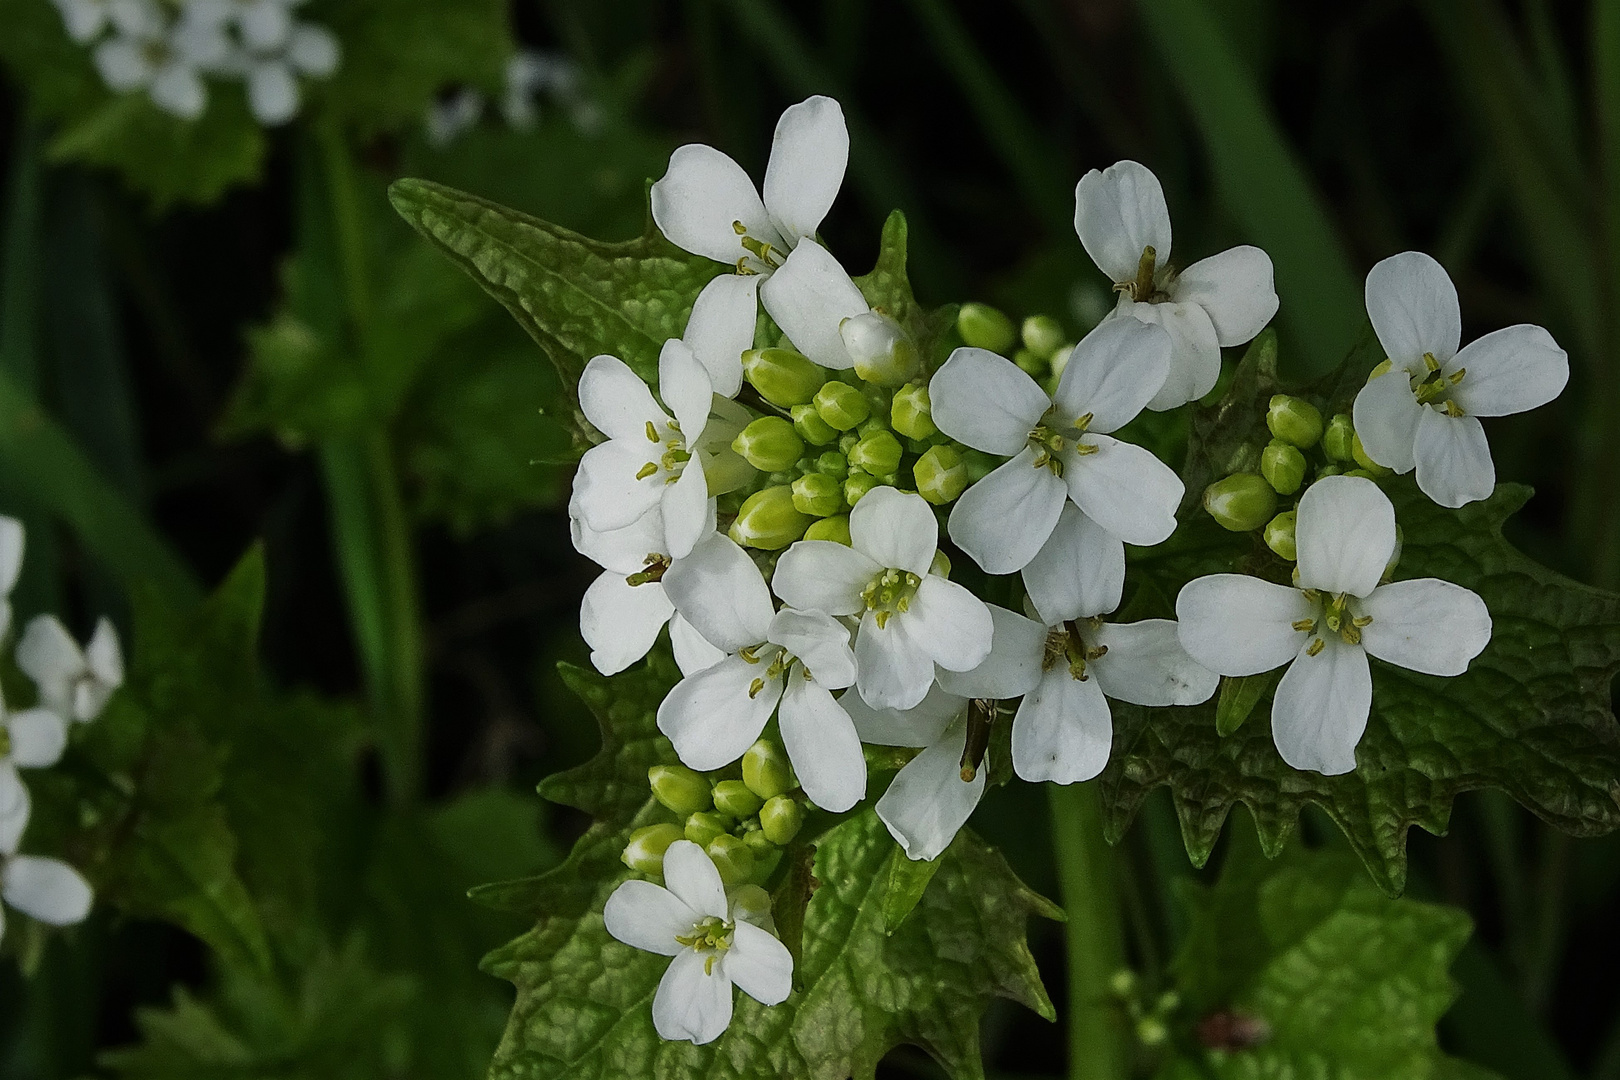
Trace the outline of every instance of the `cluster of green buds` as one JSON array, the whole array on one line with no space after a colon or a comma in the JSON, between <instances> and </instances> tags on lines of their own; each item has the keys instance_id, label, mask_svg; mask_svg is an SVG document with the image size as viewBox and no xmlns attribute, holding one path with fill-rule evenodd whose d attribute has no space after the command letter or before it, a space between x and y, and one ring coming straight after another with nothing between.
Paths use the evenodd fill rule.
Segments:
<instances>
[{"instance_id":1,"label":"cluster of green buds","mask_svg":"<svg viewBox=\"0 0 1620 1080\"><path fill-rule=\"evenodd\" d=\"M1132 1023L1137 1042L1149 1051L1164 1046L1171 1037L1170 1019L1181 1007L1182 1002L1179 994L1172 990L1150 997L1140 977L1130 969L1122 968L1113 975L1109 984L1110 993Z\"/></svg>"},{"instance_id":2,"label":"cluster of green buds","mask_svg":"<svg viewBox=\"0 0 1620 1080\"><path fill-rule=\"evenodd\" d=\"M965 344L1008 356L1046 389L1049 394L1054 392L1074 345L1057 319L1047 315L1030 315L1016 330L1010 319L997 309L981 303L967 303L958 310L957 330Z\"/></svg>"},{"instance_id":3,"label":"cluster of green buds","mask_svg":"<svg viewBox=\"0 0 1620 1080\"><path fill-rule=\"evenodd\" d=\"M705 848L728 887L750 884L763 885L780 864L783 849L798 833L804 821L804 805L787 755L779 744L762 737L743 755L739 779L734 768L727 773L706 775L681 765L659 765L649 768L649 784L655 799L681 820L636 829L621 857L626 866L650 877L661 876L664 855L671 843L684 838Z\"/></svg>"}]
</instances>

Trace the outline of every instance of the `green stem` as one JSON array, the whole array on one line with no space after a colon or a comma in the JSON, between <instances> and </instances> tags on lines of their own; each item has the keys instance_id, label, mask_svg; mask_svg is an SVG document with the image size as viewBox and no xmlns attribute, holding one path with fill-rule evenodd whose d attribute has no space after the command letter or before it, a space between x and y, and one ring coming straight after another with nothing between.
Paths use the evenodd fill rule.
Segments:
<instances>
[{"instance_id":1,"label":"green stem","mask_svg":"<svg viewBox=\"0 0 1620 1080\"><path fill-rule=\"evenodd\" d=\"M1109 989L1111 977L1124 966L1122 917L1116 888L1116 856L1103 839L1101 801L1095 781L1065 786L1049 785L1054 846L1063 901L1067 913L1069 1080L1121 1080L1126 1074L1126 1043Z\"/></svg>"}]
</instances>

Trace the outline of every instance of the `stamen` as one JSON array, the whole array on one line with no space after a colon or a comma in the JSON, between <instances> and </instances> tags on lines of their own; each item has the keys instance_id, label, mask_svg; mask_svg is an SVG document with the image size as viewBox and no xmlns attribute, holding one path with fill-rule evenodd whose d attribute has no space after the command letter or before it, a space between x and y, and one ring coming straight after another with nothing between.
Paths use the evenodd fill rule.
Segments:
<instances>
[{"instance_id":1,"label":"stamen","mask_svg":"<svg viewBox=\"0 0 1620 1080\"><path fill-rule=\"evenodd\" d=\"M960 777L963 782L971 782L976 776L978 769L982 764L988 748L992 722L996 711L996 702L991 699L974 699L969 702L967 717L967 734L962 757L960 761Z\"/></svg>"},{"instance_id":2,"label":"stamen","mask_svg":"<svg viewBox=\"0 0 1620 1080\"><path fill-rule=\"evenodd\" d=\"M760 678L755 678L752 682L749 689L748 695L751 700L755 698L763 690L765 683L764 679Z\"/></svg>"},{"instance_id":3,"label":"stamen","mask_svg":"<svg viewBox=\"0 0 1620 1080\"><path fill-rule=\"evenodd\" d=\"M659 553L649 553L646 557L645 562L646 570L630 575L626 579L628 585L637 586L661 581L664 574L670 567L672 561L666 556Z\"/></svg>"},{"instance_id":4,"label":"stamen","mask_svg":"<svg viewBox=\"0 0 1620 1080\"><path fill-rule=\"evenodd\" d=\"M1325 647L1325 640L1319 636L1311 642L1306 651L1307 656L1315 657L1320 654Z\"/></svg>"},{"instance_id":5,"label":"stamen","mask_svg":"<svg viewBox=\"0 0 1620 1080\"><path fill-rule=\"evenodd\" d=\"M1455 385L1461 382L1466 373L1466 368L1460 368L1448 377L1450 382Z\"/></svg>"},{"instance_id":6,"label":"stamen","mask_svg":"<svg viewBox=\"0 0 1620 1080\"><path fill-rule=\"evenodd\" d=\"M1426 368L1430 372L1438 371L1442 367L1432 353L1426 352L1422 358Z\"/></svg>"},{"instance_id":7,"label":"stamen","mask_svg":"<svg viewBox=\"0 0 1620 1080\"><path fill-rule=\"evenodd\" d=\"M1094 418L1094 412L1089 412L1075 419L1074 425L1078 431L1085 432Z\"/></svg>"},{"instance_id":8,"label":"stamen","mask_svg":"<svg viewBox=\"0 0 1620 1080\"><path fill-rule=\"evenodd\" d=\"M1305 633L1314 633L1317 623L1315 619L1302 619L1291 623L1293 630Z\"/></svg>"},{"instance_id":9,"label":"stamen","mask_svg":"<svg viewBox=\"0 0 1620 1080\"><path fill-rule=\"evenodd\" d=\"M1364 628L1373 622L1373 617L1369 615L1365 615L1357 617L1352 620L1352 625L1358 629Z\"/></svg>"},{"instance_id":10,"label":"stamen","mask_svg":"<svg viewBox=\"0 0 1620 1080\"><path fill-rule=\"evenodd\" d=\"M1465 414L1462 408L1452 399L1447 399L1442 407L1442 411L1447 415L1456 418L1463 417Z\"/></svg>"},{"instance_id":11,"label":"stamen","mask_svg":"<svg viewBox=\"0 0 1620 1080\"><path fill-rule=\"evenodd\" d=\"M648 478L654 475L658 472L658 465L653 462L648 462L636 473L636 479L640 480Z\"/></svg>"},{"instance_id":12,"label":"stamen","mask_svg":"<svg viewBox=\"0 0 1620 1080\"><path fill-rule=\"evenodd\" d=\"M1156 264L1156 251L1152 244L1144 247L1140 258L1136 279L1127 286L1134 300L1140 302L1148 300L1153 295Z\"/></svg>"},{"instance_id":13,"label":"stamen","mask_svg":"<svg viewBox=\"0 0 1620 1080\"><path fill-rule=\"evenodd\" d=\"M763 646L757 645L750 645L739 650L739 654L747 663L756 664L759 662L758 650Z\"/></svg>"},{"instance_id":14,"label":"stamen","mask_svg":"<svg viewBox=\"0 0 1620 1080\"><path fill-rule=\"evenodd\" d=\"M646 434L649 441L656 444L660 441L654 424L650 420L646 422Z\"/></svg>"},{"instance_id":15,"label":"stamen","mask_svg":"<svg viewBox=\"0 0 1620 1080\"><path fill-rule=\"evenodd\" d=\"M1088 456L1097 453L1099 449L1098 445L1081 442L1077 442L1074 447L1076 454L1083 456Z\"/></svg>"}]
</instances>

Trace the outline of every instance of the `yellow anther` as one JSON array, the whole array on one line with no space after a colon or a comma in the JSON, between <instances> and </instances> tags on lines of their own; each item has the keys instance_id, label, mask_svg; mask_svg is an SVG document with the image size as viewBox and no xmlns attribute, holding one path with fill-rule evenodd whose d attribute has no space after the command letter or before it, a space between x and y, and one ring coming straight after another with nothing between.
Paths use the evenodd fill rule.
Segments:
<instances>
[{"instance_id":1,"label":"yellow anther","mask_svg":"<svg viewBox=\"0 0 1620 1080\"><path fill-rule=\"evenodd\" d=\"M1318 637L1311 642L1306 651L1307 656L1314 657L1320 654L1325 647L1325 639Z\"/></svg>"},{"instance_id":2,"label":"yellow anther","mask_svg":"<svg viewBox=\"0 0 1620 1080\"><path fill-rule=\"evenodd\" d=\"M1455 400L1449 399L1444 402L1441 410L1447 415L1455 418L1459 418L1465 415L1464 410L1457 404Z\"/></svg>"},{"instance_id":3,"label":"yellow anther","mask_svg":"<svg viewBox=\"0 0 1620 1080\"><path fill-rule=\"evenodd\" d=\"M1466 368L1460 368L1448 377L1450 382L1454 385L1461 382L1466 373Z\"/></svg>"},{"instance_id":4,"label":"yellow anther","mask_svg":"<svg viewBox=\"0 0 1620 1080\"><path fill-rule=\"evenodd\" d=\"M1439 370L1441 365L1432 353L1425 352L1422 358L1425 366L1428 371L1433 372Z\"/></svg>"},{"instance_id":5,"label":"yellow anther","mask_svg":"<svg viewBox=\"0 0 1620 1080\"><path fill-rule=\"evenodd\" d=\"M746 235L747 231L745 225L739 220L734 220L732 224L732 228L737 235L742 236Z\"/></svg>"},{"instance_id":6,"label":"yellow anther","mask_svg":"<svg viewBox=\"0 0 1620 1080\"><path fill-rule=\"evenodd\" d=\"M1373 622L1373 617L1366 615L1355 617L1352 621L1352 625L1358 629L1364 628Z\"/></svg>"},{"instance_id":7,"label":"yellow anther","mask_svg":"<svg viewBox=\"0 0 1620 1080\"><path fill-rule=\"evenodd\" d=\"M1099 451L1099 447L1094 444L1089 444L1082 442L1077 442L1074 447L1075 453L1081 456L1086 456L1094 454Z\"/></svg>"},{"instance_id":8,"label":"yellow anther","mask_svg":"<svg viewBox=\"0 0 1620 1080\"><path fill-rule=\"evenodd\" d=\"M658 465L653 462L648 462L636 473L636 479L640 480L648 478L654 475L658 472Z\"/></svg>"},{"instance_id":9,"label":"yellow anther","mask_svg":"<svg viewBox=\"0 0 1620 1080\"><path fill-rule=\"evenodd\" d=\"M1301 619L1292 623L1292 628L1296 631L1306 633L1313 633L1316 628L1316 620L1312 619Z\"/></svg>"},{"instance_id":10,"label":"yellow anther","mask_svg":"<svg viewBox=\"0 0 1620 1080\"><path fill-rule=\"evenodd\" d=\"M881 630L886 628L886 624L892 613L886 610L878 610L875 614L875 620L879 629Z\"/></svg>"},{"instance_id":11,"label":"yellow anther","mask_svg":"<svg viewBox=\"0 0 1620 1080\"><path fill-rule=\"evenodd\" d=\"M650 442L657 443L659 439L655 426L652 421L646 421L646 435Z\"/></svg>"},{"instance_id":12,"label":"yellow anther","mask_svg":"<svg viewBox=\"0 0 1620 1080\"><path fill-rule=\"evenodd\" d=\"M747 646L739 650L739 655L748 663L756 665L759 661L758 651L760 646L754 645L752 646Z\"/></svg>"},{"instance_id":13,"label":"yellow anther","mask_svg":"<svg viewBox=\"0 0 1620 1080\"><path fill-rule=\"evenodd\" d=\"M1089 412L1075 419L1074 425L1076 429L1082 432L1086 431L1094 418L1094 413Z\"/></svg>"},{"instance_id":14,"label":"yellow anther","mask_svg":"<svg viewBox=\"0 0 1620 1080\"><path fill-rule=\"evenodd\" d=\"M751 700L755 698L764 689L765 681L761 678L755 678L752 682L749 689L749 696Z\"/></svg>"}]
</instances>

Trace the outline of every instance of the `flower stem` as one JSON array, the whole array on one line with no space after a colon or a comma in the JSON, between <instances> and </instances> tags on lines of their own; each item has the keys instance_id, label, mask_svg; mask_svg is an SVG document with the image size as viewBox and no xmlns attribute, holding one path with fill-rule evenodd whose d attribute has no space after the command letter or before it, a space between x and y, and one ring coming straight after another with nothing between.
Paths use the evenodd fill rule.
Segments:
<instances>
[{"instance_id":1,"label":"flower stem","mask_svg":"<svg viewBox=\"0 0 1620 1080\"><path fill-rule=\"evenodd\" d=\"M1111 1000L1108 983L1124 964L1122 919L1116 885L1115 855L1103 839L1101 804L1096 781L1065 786L1048 785L1055 853L1067 924L1069 1064L1069 1080L1123 1080L1126 1074L1126 1048L1117 1012Z\"/></svg>"}]
</instances>

